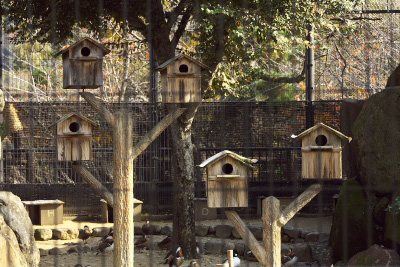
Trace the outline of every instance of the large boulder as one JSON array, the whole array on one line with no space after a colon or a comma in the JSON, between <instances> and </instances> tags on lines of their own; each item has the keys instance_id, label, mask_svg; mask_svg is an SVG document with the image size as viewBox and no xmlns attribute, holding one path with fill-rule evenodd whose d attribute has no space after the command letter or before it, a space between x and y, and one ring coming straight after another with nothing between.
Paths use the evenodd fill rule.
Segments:
<instances>
[{"instance_id":1,"label":"large boulder","mask_svg":"<svg viewBox=\"0 0 400 267\"><path fill-rule=\"evenodd\" d=\"M21 266L21 267L28 266L25 257L19 248L18 241L14 233L10 227L6 224L2 215L0 215L0 248L8 248L6 249L0 249L0 266L8 267Z\"/></svg>"},{"instance_id":2,"label":"large boulder","mask_svg":"<svg viewBox=\"0 0 400 267\"><path fill-rule=\"evenodd\" d=\"M378 194L384 195L392 192L400 183L400 152L400 87L386 89L372 96L365 103L352 129L354 136L354 141L357 145L359 177L362 185L366 186Z\"/></svg>"},{"instance_id":3,"label":"large boulder","mask_svg":"<svg viewBox=\"0 0 400 267\"><path fill-rule=\"evenodd\" d=\"M40 254L39 250L36 245L34 237L34 229L32 225L31 221L22 202L20 198L16 196L11 192L1 191L0 194L0 213L4 219L5 223L10 227L15 234L18 241L19 247L22 253L25 257L27 264L31 267L35 267L39 266L40 258Z\"/></svg>"},{"instance_id":4,"label":"large boulder","mask_svg":"<svg viewBox=\"0 0 400 267\"><path fill-rule=\"evenodd\" d=\"M398 214L399 210L397 210L398 205L396 204L395 204L397 196L398 197L400 197L400 190L399 190L394 193L392 197L392 202L389 204L393 207L391 211L385 211L385 215L384 240L384 245L389 248L393 248L398 250L399 252L400 246L400 215Z\"/></svg>"},{"instance_id":5,"label":"large boulder","mask_svg":"<svg viewBox=\"0 0 400 267\"><path fill-rule=\"evenodd\" d=\"M332 250L334 263L341 260L346 261L355 254L368 248L368 233L372 235L370 239L375 240L376 238L374 228L367 220L372 217L372 211L368 207L366 197L360 184L354 180L348 180L344 182L339 194L338 201L336 207L329 239Z\"/></svg>"},{"instance_id":6,"label":"large boulder","mask_svg":"<svg viewBox=\"0 0 400 267\"><path fill-rule=\"evenodd\" d=\"M358 253L353 256L348 262L348 266L400 266L400 256L393 250L386 249L376 244L364 251Z\"/></svg>"}]
</instances>

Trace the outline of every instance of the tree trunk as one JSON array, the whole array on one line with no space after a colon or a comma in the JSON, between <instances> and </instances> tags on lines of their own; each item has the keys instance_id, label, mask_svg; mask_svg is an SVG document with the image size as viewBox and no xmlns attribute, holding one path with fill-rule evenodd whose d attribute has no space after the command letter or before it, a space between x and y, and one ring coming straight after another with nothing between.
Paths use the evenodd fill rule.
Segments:
<instances>
[{"instance_id":1,"label":"tree trunk","mask_svg":"<svg viewBox=\"0 0 400 267\"><path fill-rule=\"evenodd\" d=\"M133 201L133 162L132 158L133 148L133 114L124 110L114 113L113 142L113 147L114 151L113 156L113 181L114 215L114 229L116 229L114 236L114 266L127 267L134 267L134 244Z\"/></svg>"},{"instance_id":2,"label":"tree trunk","mask_svg":"<svg viewBox=\"0 0 400 267\"><path fill-rule=\"evenodd\" d=\"M194 104L186 104L188 108L183 115L172 124L171 131L173 145L172 146L173 167L174 197L174 214L173 227L174 247L179 246L182 248L185 258L191 259L196 256L195 222L194 213L194 183L195 185L193 146L191 138L191 128L192 122L197 110L199 103ZM174 105L169 106L170 112L177 108Z\"/></svg>"}]
</instances>

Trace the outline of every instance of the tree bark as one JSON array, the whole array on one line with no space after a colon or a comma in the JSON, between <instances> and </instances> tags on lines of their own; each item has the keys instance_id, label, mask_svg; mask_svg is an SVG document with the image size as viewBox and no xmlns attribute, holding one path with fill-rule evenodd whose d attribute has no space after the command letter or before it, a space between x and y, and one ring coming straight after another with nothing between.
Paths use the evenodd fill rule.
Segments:
<instances>
[{"instance_id":1,"label":"tree bark","mask_svg":"<svg viewBox=\"0 0 400 267\"><path fill-rule=\"evenodd\" d=\"M108 191L108 189L101 184L85 167L81 165L77 165L73 164L72 169L80 175L102 198L104 198L111 207L115 207L114 206L113 196L112 193Z\"/></svg>"},{"instance_id":2,"label":"tree bark","mask_svg":"<svg viewBox=\"0 0 400 267\"><path fill-rule=\"evenodd\" d=\"M112 127L114 127L114 117L112 113L105 107L103 103L96 98L92 93L88 92L80 92L79 94L89 103L108 124Z\"/></svg>"},{"instance_id":3,"label":"tree bark","mask_svg":"<svg viewBox=\"0 0 400 267\"><path fill-rule=\"evenodd\" d=\"M263 200L262 205L263 234L263 240L266 253L266 261L263 266L280 267L281 265L281 227L278 223L278 219L280 215L280 201L274 197L271 196Z\"/></svg>"},{"instance_id":4,"label":"tree bark","mask_svg":"<svg viewBox=\"0 0 400 267\"><path fill-rule=\"evenodd\" d=\"M172 147L174 183L174 211L173 230L174 246L180 246L186 258L191 259L196 256L195 222L194 213L194 186L195 182L194 173L194 165L193 146L191 138L191 127L193 119L199 105L198 102L193 104L182 104L189 108L172 124L171 133L173 143ZM170 112L172 112L178 107L175 105L169 105Z\"/></svg>"},{"instance_id":5,"label":"tree bark","mask_svg":"<svg viewBox=\"0 0 400 267\"><path fill-rule=\"evenodd\" d=\"M133 162L132 158L133 146L133 114L124 110L114 113L113 142L113 178L114 216L114 227L117 231L114 232L114 258L113 260L114 266L127 267L134 267L134 234L133 209L134 205L133 200L134 196L133 191L134 184L133 175Z\"/></svg>"}]
</instances>

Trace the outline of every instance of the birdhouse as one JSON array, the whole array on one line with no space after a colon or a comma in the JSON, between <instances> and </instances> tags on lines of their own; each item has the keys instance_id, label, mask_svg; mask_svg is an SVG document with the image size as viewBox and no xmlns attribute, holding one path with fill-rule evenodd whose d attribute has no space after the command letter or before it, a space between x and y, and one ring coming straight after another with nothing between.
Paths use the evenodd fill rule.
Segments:
<instances>
[{"instance_id":1,"label":"birdhouse","mask_svg":"<svg viewBox=\"0 0 400 267\"><path fill-rule=\"evenodd\" d=\"M206 167L207 179L207 203L208 207L213 208L242 207L248 207L248 168L255 168L250 164L258 162L256 159L248 159L228 150L224 150L201 163L199 166L203 168Z\"/></svg>"},{"instance_id":2,"label":"birdhouse","mask_svg":"<svg viewBox=\"0 0 400 267\"><path fill-rule=\"evenodd\" d=\"M76 113L72 113L62 118L57 122L57 156L59 161L72 161L91 160L93 159L92 146L92 126L97 124L86 118Z\"/></svg>"},{"instance_id":3,"label":"birdhouse","mask_svg":"<svg viewBox=\"0 0 400 267\"><path fill-rule=\"evenodd\" d=\"M302 142L302 178L311 179L342 179L342 140L346 140L350 143L351 139L340 132L322 123L320 123L297 135L292 135L292 138L296 139L301 138Z\"/></svg>"},{"instance_id":4,"label":"birdhouse","mask_svg":"<svg viewBox=\"0 0 400 267\"><path fill-rule=\"evenodd\" d=\"M63 88L68 89L74 89L97 88L103 86L103 81L102 64L104 55L108 54L111 51L99 43L89 38L85 38L58 52L55 57L62 55L63 67Z\"/></svg>"},{"instance_id":5,"label":"birdhouse","mask_svg":"<svg viewBox=\"0 0 400 267\"><path fill-rule=\"evenodd\" d=\"M165 62L156 69L160 71L162 89L161 87L162 103L181 103L200 102L202 101L201 90L201 71L208 68L205 65L186 55L179 55Z\"/></svg>"}]
</instances>

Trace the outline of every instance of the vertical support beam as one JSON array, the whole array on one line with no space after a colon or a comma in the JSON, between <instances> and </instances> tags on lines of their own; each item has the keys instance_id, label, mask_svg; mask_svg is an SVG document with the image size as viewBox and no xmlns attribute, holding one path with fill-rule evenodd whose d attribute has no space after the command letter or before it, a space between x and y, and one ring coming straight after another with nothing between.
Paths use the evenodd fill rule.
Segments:
<instances>
[{"instance_id":1,"label":"vertical support beam","mask_svg":"<svg viewBox=\"0 0 400 267\"><path fill-rule=\"evenodd\" d=\"M230 267L234 267L233 260L233 250L229 250L227 251L227 255L229 266Z\"/></svg>"},{"instance_id":2,"label":"vertical support beam","mask_svg":"<svg viewBox=\"0 0 400 267\"><path fill-rule=\"evenodd\" d=\"M127 267L134 267L134 224L133 219L134 215L133 210L134 205L133 200L133 162L132 158L133 150L133 114L124 110L114 113L113 142L113 176L114 180L113 185L114 190L113 194L114 202L114 258L113 260L114 266Z\"/></svg>"},{"instance_id":3,"label":"vertical support beam","mask_svg":"<svg viewBox=\"0 0 400 267\"><path fill-rule=\"evenodd\" d=\"M279 226L278 221L280 214L280 201L274 197L270 196L270 197L264 199L262 203L262 208L263 232L263 240L266 253L266 266L275 267L281 267L281 226Z\"/></svg>"},{"instance_id":4,"label":"vertical support beam","mask_svg":"<svg viewBox=\"0 0 400 267\"><path fill-rule=\"evenodd\" d=\"M308 43L306 50L306 127L307 129L314 126L314 110L313 106L314 96L314 63L315 65L314 58L314 51L312 46L314 42L314 37L313 28L311 23L309 23L308 27L308 33L306 39Z\"/></svg>"}]
</instances>

